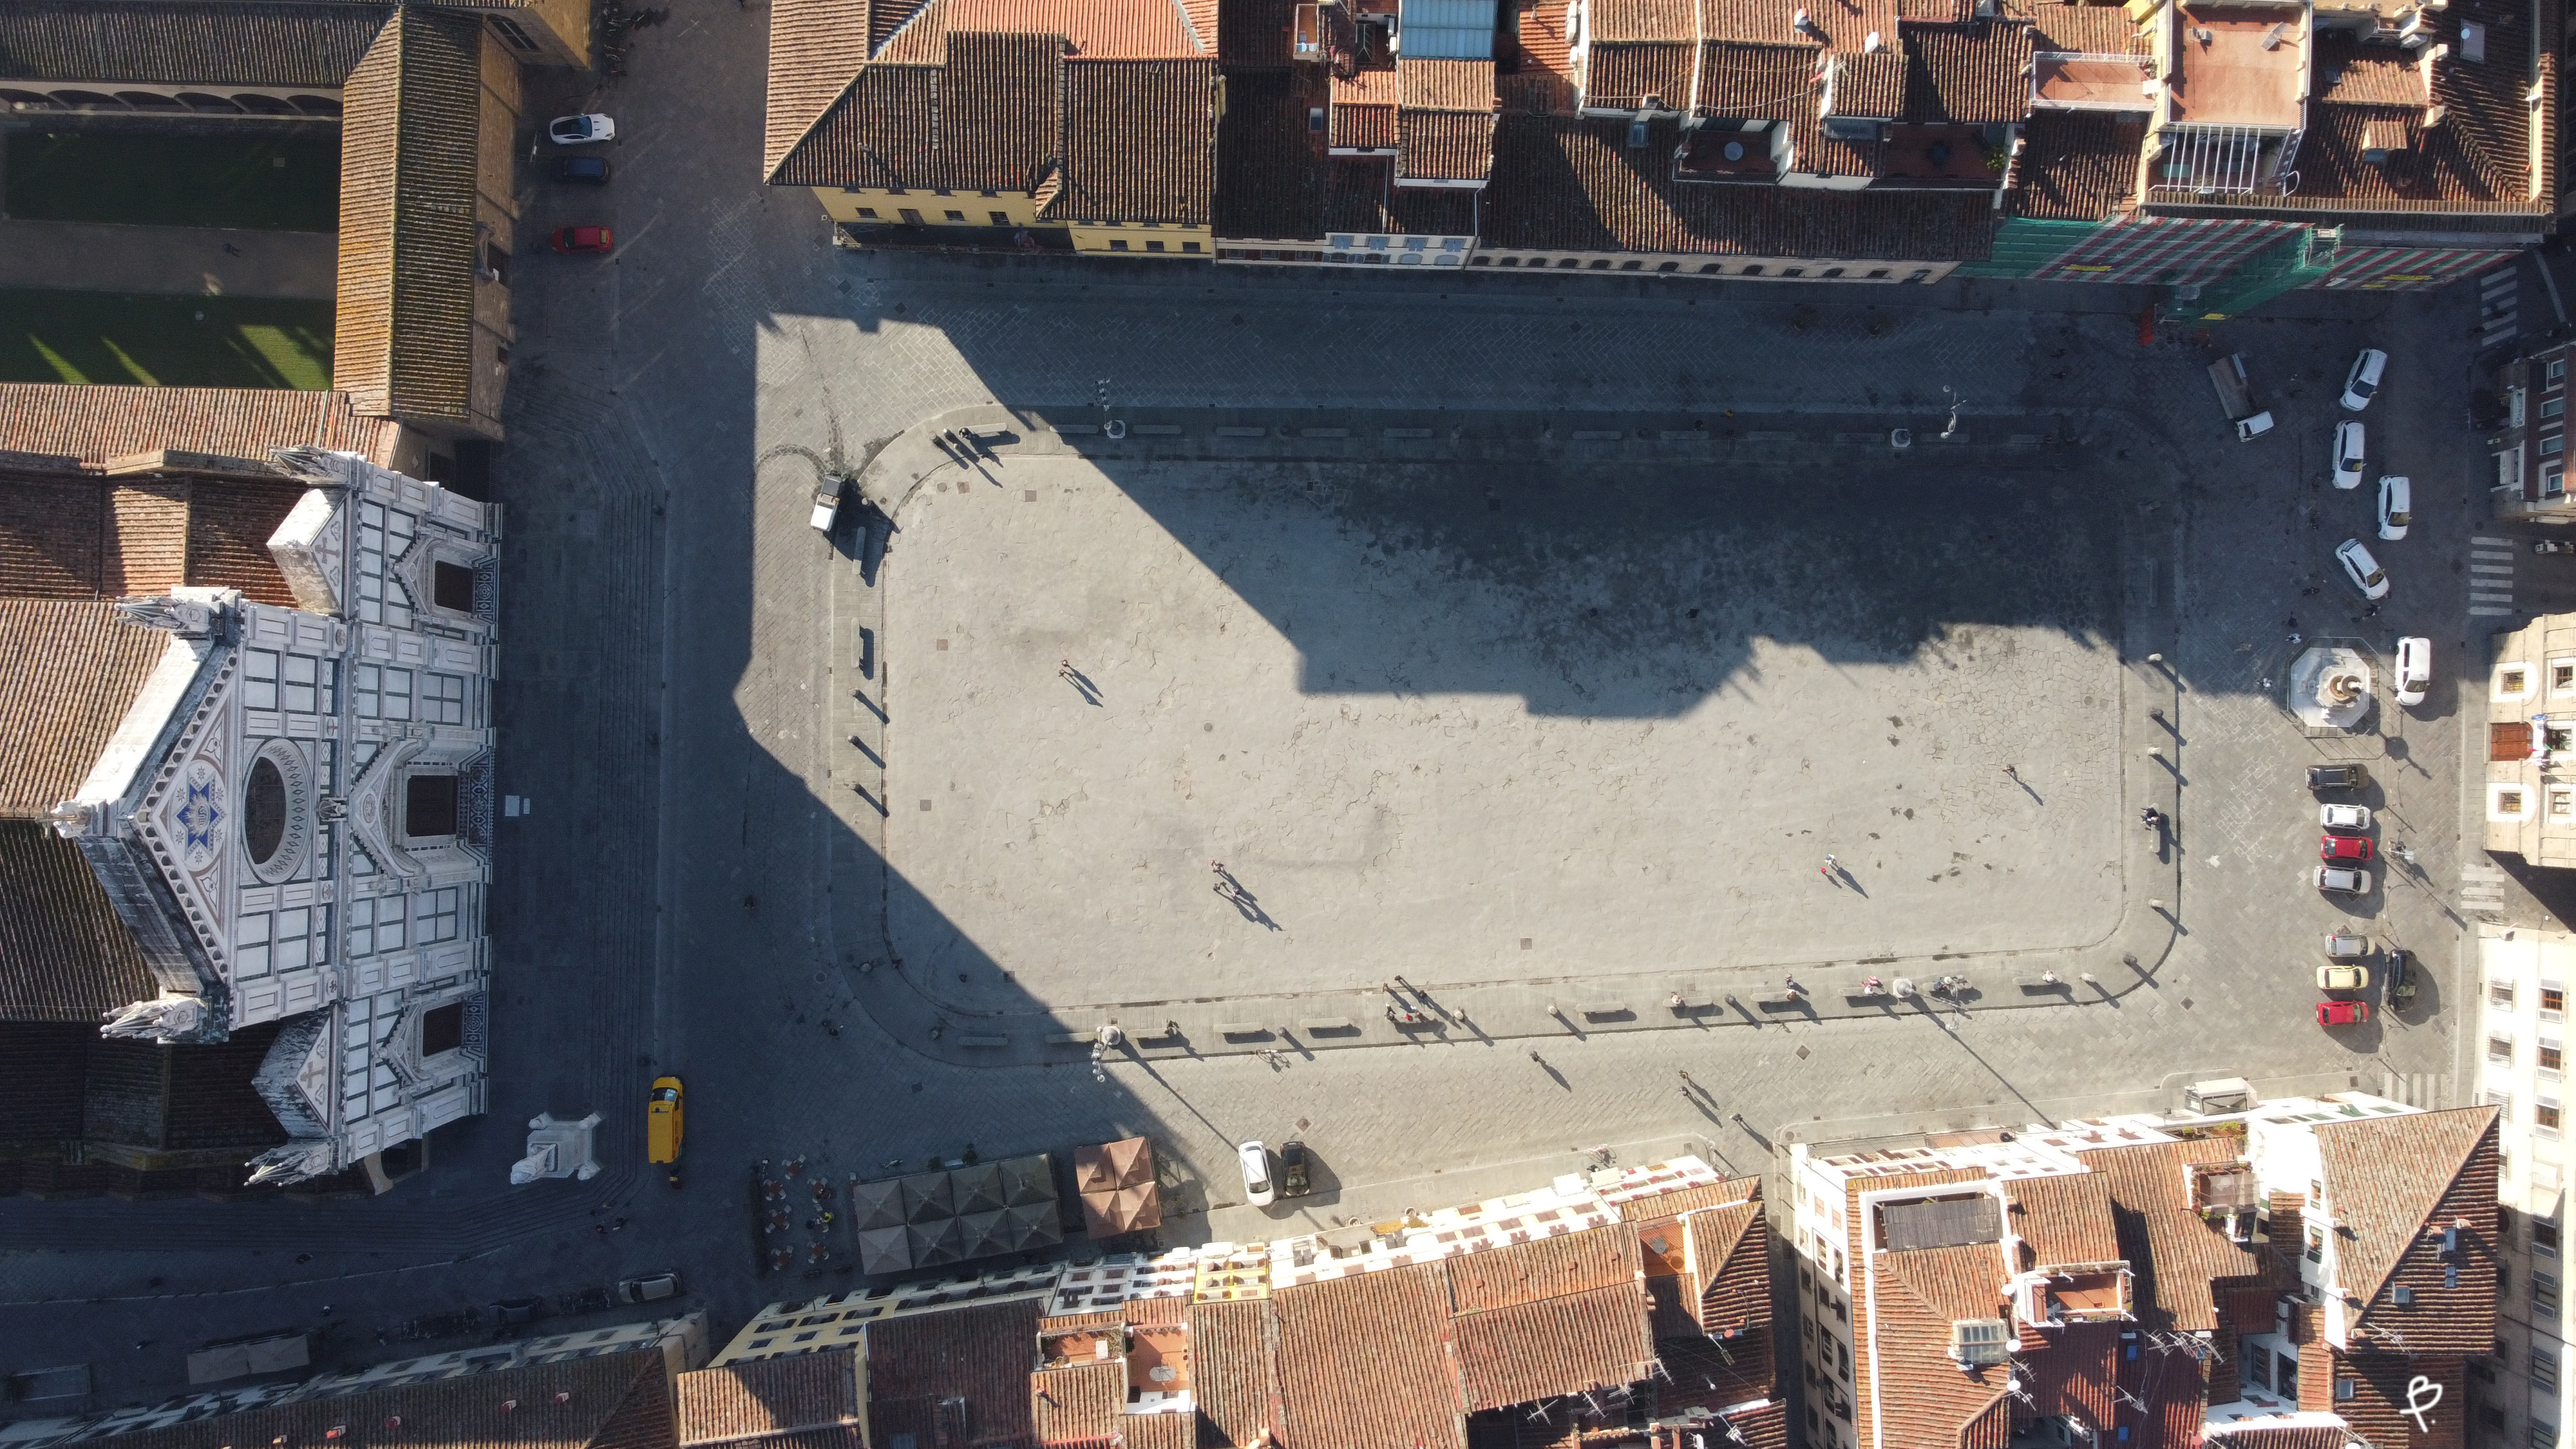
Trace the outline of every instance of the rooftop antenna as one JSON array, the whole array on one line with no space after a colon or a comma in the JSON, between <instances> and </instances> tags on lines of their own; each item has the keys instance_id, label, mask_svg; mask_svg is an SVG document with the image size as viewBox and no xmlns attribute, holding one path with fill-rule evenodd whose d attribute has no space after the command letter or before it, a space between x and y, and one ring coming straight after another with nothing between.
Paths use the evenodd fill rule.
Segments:
<instances>
[{"instance_id":1,"label":"rooftop antenna","mask_svg":"<svg viewBox=\"0 0 2576 1449\"><path fill-rule=\"evenodd\" d=\"M2131 1393L2125 1388L2114 1385L2113 1392L2116 1400L2127 1404L2143 1414L2150 1412L2149 1405L2142 1399Z\"/></svg>"},{"instance_id":2,"label":"rooftop antenna","mask_svg":"<svg viewBox=\"0 0 2576 1449\"><path fill-rule=\"evenodd\" d=\"M2276 22L2266 34L2262 43L2264 50L2271 51L2279 48L2289 27L2289 21Z\"/></svg>"}]
</instances>

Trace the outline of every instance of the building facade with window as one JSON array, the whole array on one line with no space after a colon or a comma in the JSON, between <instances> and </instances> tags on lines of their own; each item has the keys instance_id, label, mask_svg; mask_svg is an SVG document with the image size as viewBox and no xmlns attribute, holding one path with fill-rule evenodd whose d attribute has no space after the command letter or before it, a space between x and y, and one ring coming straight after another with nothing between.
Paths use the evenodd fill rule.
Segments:
<instances>
[{"instance_id":1,"label":"building facade with window","mask_svg":"<svg viewBox=\"0 0 2576 1449\"><path fill-rule=\"evenodd\" d=\"M0 800L0 1031L29 1082L0 1102L0 1151L75 1167L103 1159L137 1174L211 1168L258 1183L391 1174L387 1154L483 1107L488 964L481 917L489 875L497 510L346 454L296 447L270 461L162 452L90 470L73 459L0 455L0 610L11 638L0 663L0 732L29 751Z\"/></svg>"},{"instance_id":2,"label":"building facade with window","mask_svg":"<svg viewBox=\"0 0 2576 1449\"><path fill-rule=\"evenodd\" d=\"M2565 482L2570 344L2562 340L2524 353L2499 369L2495 423L2485 442L2497 468L2493 485L2497 515L2548 521L2576 520L2576 504L2569 501Z\"/></svg>"},{"instance_id":3,"label":"building facade with window","mask_svg":"<svg viewBox=\"0 0 2576 1449\"><path fill-rule=\"evenodd\" d=\"M2576 1418L2576 1386L2571 1386L2567 1344L2575 1327L2565 1293L2566 1095L2567 992L2576 975L2576 935L2487 925L2480 930L2481 1089L2500 1121L2499 1323L2491 1357L2477 1365L2471 1389L2480 1447L2558 1446Z\"/></svg>"},{"instance_id":4,"label":"building facade with window","mask_svg":"<svg viewBox=\"0 0 2576 1449\"><path fill-rule=\"evenodd\" d=\"M2486 1357L2496 1328L2497 1114L2487 1107L2428 1112L2361 1092L2200 1111L1939 1135L1835 1156L1796 1146L1790 1164L1809 1446L1826 1449L2032 1444L2168 1449L2347 1444L2443 1449L2462 1445L2468 1363ZM2451 1406L2416 1432L2409 1412L2429 1399Z\"/></svg>"},{"instance_id":5,"label":"building facade with window","mask_svg":"<svg viewBox=\"0 0 2576 1449\"><path fill-rule=\"evenodd\" d=\"M2523 627L2494 634L2487 698L2485 809L2485 847L2490 852L2517 855L2533 866L2576 867L2576 614L2539 616Z\"/></svg>"}]
</instances>

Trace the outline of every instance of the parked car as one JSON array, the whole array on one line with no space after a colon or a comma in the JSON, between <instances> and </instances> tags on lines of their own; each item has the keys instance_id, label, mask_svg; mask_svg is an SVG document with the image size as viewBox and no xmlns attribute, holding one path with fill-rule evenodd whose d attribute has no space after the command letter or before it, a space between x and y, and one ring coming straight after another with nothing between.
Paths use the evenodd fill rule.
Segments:
<instances>
[{"instance_id":1,"label":"parked car","mask_svg":"<svg viewBox=\"0 0 2576 1449\"><path fill-rule=\"evenodd\" d=\"M2388 541L2404 539L2411 523L2411 480L2404 475L2384 475L2380 478L2378 505L2379 538Z\"/></svg>"},{"instance_id":2,"label":"parked car","mask_svg":"<svg viewBox=\"0 0 2576 1449\"><path fill-rule=\"evenodd\" d=\"M2365 546L2358 539L2348 539L2335 550L2335 556L2355 586L2367 599L2375 601L2386 597L2390 590L2389 580Z\"/></svg>"},{"instance_id":3,"label":"parked car","mask_svg":"<svg viewBox=\"0 0 2576 1449\"><path fill-rule=\"evenodd\" d=\"M2393 948L2387 952L2386 963L2385 992L2387 1001L2393 1006L2402 1006L2412 1001L2417 991L2419 973L2408 950Z\"/></svg>"},{"instance_id":4,"label":"parked car","mask_svg":"<svg viewBox=\"0 0 2576 1449\"><path fill-rule=\"evenodd\" d=\"M552 169L556 181L576 184L605 185L610 177L609 163L603 156L584 155L557 158Z\"/></svg>"},{"instance_id":5,"label":"parked car","mask_svg":"<svg viewBox=\"0 0 2576 1449\"><path fill-rule=\"evenodd\" d=\"M2431 647L2428 637L2403 637L2398 642L2393 681L2397 702L2402 706L2420 705L2425 700L2432 676Z\"/></svg>"},{"instance_id":6,"label":"parked car","mask_svg":"<svg viewBox=\"0 0 2576 1449\"><path fill-rule=\"evenodd\" d=\"M677 1163L680 1155L683 1141L683 1092L681 1080L674 1076L663 1076L653 1080L648 1095L648 1162L655 1164Z\"/></svg>"},{"instance_id":7,"label":"parked car","mask_svg":"<svg viewBox=\"0 0 2576 1449\"><path fill-rule=\"evenodd\" d=\"M2320 825L2325 830L2355 833L2367 832L2371 827L2374 816L2367 806L2349 804L2327 804L2320 807Z\"/></svg>"},{"instance_id":8,"label":"parked car","mask_svg":"<svg viewBox=\"0 0 2576 1449\"><path fill-rule=\"evenodd\" d=\"M2331 862L2346 861L2366 862L2374 857L2372 840L2363 836L2327 834L2321 838L2320 859Z\"/></svg>"},{"instance_id":9,"label":"parked car","mask_svg":"<svg viewBox=\"0 0 2576 1449\"><path fill-rule=\"evenodd\" d=\"M2323 1026L2362 1024L2369 1020L2369 1005L2360 1000L2338 999L2318 1003L2316 1009L2316 1022Z\"/></svg>"},{"instance_id":10,"label":"parked car","mask_svg":"<svg viewBox=\"0 0 2576 1449\"><path fill-rule=\"evenodd\" d=\"M1280 1191L1282 1196L1295 1197L1307 1195L1311 1190L1310 1166L1303 1141L1293 1139L1283 1143L1279 1156L1281 1164Z\"/></svg>"},{"instance_id":11,"label":"parked car","mask_svg":"<svg viewBox=\"0 0 2576 1449\"><path fill-rule=\"evenodd\" d=\"M1276 1193L1271 1175L1266 1144L1256 1140L1238 1144L1238 1157L1248 1203L1253 1206L1268 1206L1276 1200Z\"/></svg>"},{"instance_id":12,"label":"parked car","mask_svg":"<svg viewBox=\"0 0 2576 1449\"><path fill-rule=\"evenodd\" d=\"M2370 940L2367 936L2349 933L2328 933L2324 939L2324 953L2332 960L2355 960L2366 956L2370 949Z\"/></svg>"},{"instance_id":13,"label":"parked car","mask_svg":"<svg viewBox=\"0 0 2576 1449\"><path fill-rule=\"evenodd\" d=\"M550 243L555 252L565 254L585 253L604 254L612 251L613 239L610 228L595 226L572 226L558 229L551 234Z\"/></svg>"},{"instance_id":14,"label":"parked car","mask_svg":"<svg viewBox=\"0 0 2576 1449\"><path fill-rule=\"evenodd\" d=\"M676 1296L680 1290L680 1278L674 1271L622 1279L617 1286L618 1301L628 1304L638 1304L666 1299Z\"/></svg>"},{"instance_id":15,"label":"parked car","mask_svg":"<svg viewBox=\"0 0 2576 1449\"><path fill-rule=\"evenodd\" d=\"M2358 895L2366 893L2371 885L2369 871L2355 867L2321 865L2316 870L2314 878L2316 887L2322 892L2335 894Z\"/></svg>"},{"instance_id":16,"label":"parked car","mask_svg":"<svg viewBox=\"0 0 2576 1449\"><path fill-rule=\"evenodd\" d=\"M828 536L835 530L843 496L841 480L835 475L814 493L808 522L812 528Z\"/></svg>"},{"instance_id":17,"label":"parked car","mask_svg":"<svg viewBox=\"0 0 2576 1449\"><path fill-rule=\"evenodd\" d=\"M2368 971L2366 966L2346 964L2320 966L2316 973L2316 983L2319 989L2331 991L2356 991L2365 989L2368 983Z\"/></svg>"},{"instance_id":18,"label":"parked car","mask_svg":"<svg viewBox=\"0 0 2576 1449\"><path fill-rule=\"evenodd\" d=\"M2351 367L2340 402L2345 409L2357 412L2365 410L2379 389L2389 355L2376 348L2365 348L2360 351Z\"/></svg>"},{"instance_id":19,"label":"parked car","mask_svg":"<svg viewBox=\"0 0 2576 1449\"><path fill-rule=\"evenodd\" d=\"M2365 457L2365 425L2356 418L2338 422L2334 442L2334 486L2341 490L2357 489L2362 480Z\"/></svg>"},{"instance_id":20,"label":"parked car","mask_svg":"<svg viewBox=\"0 0 2576 1449\"><path fill-rule=\"evenodd\" d=\"M615 137L616 129L611 117L603 113L587 113L556 118L547 125L548 138L558 145L575 145L609 141Z\"/></svg>"},{"instance_id":21,"label":"parked car","mask_svg":"<svg viewBox=\"0 0 2576 1449\"><path fill-rule=\"evenodd\" d=\"M2369 785L2369 776L2365 767L2359 764L2308 766L2306 773L2307 786L2312 790L2333 789L2361 789Z\"/></svg>"},{"instance_id":22,"label":"parked car","mask_svg":"<svg viewBox=\"0 0 2576 1449\"><path fill-rule=\"evenodd\" d=\"M544 1315L543 1299L535 1296L500 1301L494 1305L494 1317L497 1325L505 1328L530 1324Z\"/></svg>"}]
</instances>

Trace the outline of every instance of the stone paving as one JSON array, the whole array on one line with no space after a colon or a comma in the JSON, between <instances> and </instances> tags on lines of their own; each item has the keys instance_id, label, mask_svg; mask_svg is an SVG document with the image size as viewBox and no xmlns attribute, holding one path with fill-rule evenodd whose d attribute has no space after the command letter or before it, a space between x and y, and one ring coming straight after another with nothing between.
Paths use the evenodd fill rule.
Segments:
<instances>
[{"instance_id":1,"label":"stone paving","mask_svg":"<svg viewBox=\"0 0 2576 1449\"><path fill-rule=\"evenodd\" d=\"M717 0L676 0L619 92L618 185L578 201L533 192L527 224L613 224L615 259L522 258L510 429L494 484L507 510L502 788L537 800L502 843L493 1114L440 1141L430 1178L359 1204L0 1203L0 1342L95 1366L103 1403L172 1393L197 1342L270 1328L343 1325L325 1361L381 1359L373 1334L412 1316L675 1267L717 1321L853 1280L757 1277L743 1181L754 1160L797 1153L837 1176L975 1146L989 1156L1148 1132L1209 1209L1171 1222L1169 1237L1250 1236L1229 1160L1234 1140L1303 1136L1328 1184L1300 1210L1362 1217L1470 1194L1448 1183L1554 1174L1593 1144L1656 1152L1689 1140L1746 1167L1795 1125L2031 1120L2236 1071L2305 1088L2346 1081L2441 1101L2456 1057L2463 893L2493 889L2462 844L2456 691L2329 749L2299 733L2261 687L2295 631L2388 643L2425 632L2446 675L2476 673L2459 560L2482 521L2481 466L2458 410L2475 295L2286 297L2212 341L2249 350L2281 431L2242 447L2223 430L2195 346L2137 346L2135 290L1981 284L1853 292L1549 278L1400 279L840 253L810 196L755 186L763 17ZM875 583L804 520L821 469L927 471L923 423L1000 404L1097 423L1104 384L1113 411L1194 430L1263 425L1222 463L1140 445L1047 463L1164 544L1163 583L1277 637L1242 658L1184 639L1202 669L1269 667L1269 695L1229 685L1245 730L1281 730L1256 704L1320 718L1415 691L1529 736L1714 730L1752 708L1742 665L1790 674L1804 724L1834 727L1820 690L1854 690L1911 750L1950 729L1961 779L2010 729L1925 724L1892 703L1918 653L1880 646L1836 679L1818 625L1856 615L1825 581L1717 606L1798 626L1732 662L1667 648L1652 631L1548 674L1526 602L1550 589L1612 618L1712 606L1671 586L1750 558L1741 545L1686 563L1643 511L1604 520L1639 587L1596 595L1571 559L1513 581L1474 575L1504 538L1443 554L1442 530L1520 529L1533 509L1484 509L1480 481L1533 489L1592 432L1620 429L1619 460L1683 478L1723 458L1663 432L1790 431L1750 413L1818 418L1754 493L1763 517L1870 548L1965 524L1898 490L1862 497L1833 431L1940 427L1949 385L1973 436L1991 419L2087 414L2043 472L1998 458L1984 483L2017 558L2103 557L2116 594L2078 610L2116 638L1985 619L1947 595L1925 616L1989 642L1999 627L2080 692L2104 649L2123 660L2119 807L2096 806L2115 850L2151 787L2181 821L2171 872L2170 921L2124 993L2052 1009L1929 1008L1814 1021L1746 1011L1621 1029L1521 1012L1540 1035L1256 1056L1196 1041L1114 1055L1097 1081L1077 1053L986 1056L887 961L889 919L956 888L910 875L891 820L849 787L880 766L910 771L912 653L977 622L956 582L914 579L945 525L909 518ZM1387 633L1419 682L1310 677L1381 645L1355 622L1290 680L1287 648L1318 642L1278 602L1305 582L1246 543L1238 604L1174 544L1220 523L1235 538L1323 548L1341 577L1396 603L1439 587L1485 611L1481 633L1430 658L1422 623ZM2398 355L2371 419L2375 460L2417 479L2419 534L2386 554L2398 591L2372 616L2325 571L2361 504L2322 485L2331 384L2365 336ZM634 1125L595 1184L503 1185L519 1124L541 1106L638 1125L643 1082L668 1069L691 1091L689 1185L675 1192L640 1171ZM2305 884L2317 829L2299 763L2361 755L2420 867L2357 903L2327 902ZM2414 1011L2333 1035L2311 1025L2316 934L2363 921L2434 968ZM1188 822L1174 874L1250 864L1256 782L1226 786L1226 819ZM1698 693L1607 710L1563 690L1620 661L1681 660ZM1338 440L1331 460L1273 448L1286 411L1361 411L1429 438ZM1366 490L1479 439L1528 459L1369 505ZM1295 932L1328 928L1318 885L1241 878ZM1352 759L1437 764L1455 753L1411 728L1374 732ZM1038 702L1071 651L1022 629ZM1490 808L1426 793L1407 803L1500 834ZM2164 764L2148 762L2145 680L2168 701ZM911 587L959 599L927 632L906 621ZM1034 608L1036 582L990 576L995 607ZM1514 971L1522 927L1496 906L1487 929ZM1351 533L1291 495L1327 481ZM1617 927L1668 953L1682 931L1648 918ZM1977 856L2038 868L2035 837ZM1895 949L1940 943L1911 920L1889 928ZM948 508L1030 509L1007 488ZM1790 930L1753 919L1766 958ZM1857 972L1858 934L1829 953ZM1438 883L1427 857L1401 888ZM1611 488L1561 494L1597 510Z\"/></svg>"}]
</instances>

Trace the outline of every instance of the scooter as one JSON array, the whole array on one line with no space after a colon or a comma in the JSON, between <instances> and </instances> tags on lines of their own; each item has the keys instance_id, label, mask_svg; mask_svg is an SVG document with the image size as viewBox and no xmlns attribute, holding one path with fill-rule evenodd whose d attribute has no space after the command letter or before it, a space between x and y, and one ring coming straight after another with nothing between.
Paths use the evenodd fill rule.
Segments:
<instances>
[{"instance_id":1,"label":"scooter","mask_svg":"<svg viewBox=\"0 0 2576 1449\"><path fill-rule=\"evenodd\" d=\"M2540 540L2533 543L2532 548L2533 552L2540 555L2559 554L2576 554L2576 541L2564 540Z\"/></svg>"}]
</instances>

